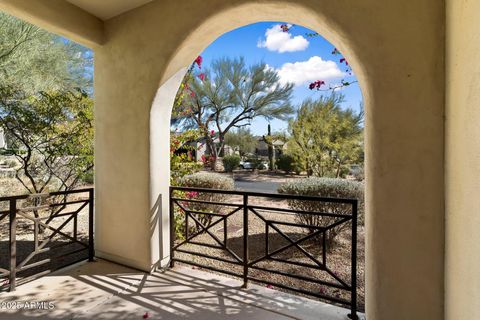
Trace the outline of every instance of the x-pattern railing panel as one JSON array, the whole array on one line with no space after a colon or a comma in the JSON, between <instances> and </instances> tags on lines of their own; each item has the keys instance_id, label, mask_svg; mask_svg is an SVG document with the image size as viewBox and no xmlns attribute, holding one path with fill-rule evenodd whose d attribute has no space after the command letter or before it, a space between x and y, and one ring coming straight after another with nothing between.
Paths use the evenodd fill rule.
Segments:
<instances>
[{"instance_id":1,"label":"x-pattern railing panel","mask_svg":"<svg viewBox=\"0 0 480 320\"><path fill-rule=\"evenodd\" d=\"M18 284L30 281L66 265L59 265L58 261L63 261L69 257L75 261L70 261L67 265L87 259L92 260L94 256L93 239L93 188L90 188L45 194L39 194L5 197L0 198L0 202L7 202L10 210L0 212L0 220L8 217L9 233L9 264L0 269L0 276L5 278L0 286L13 291ZM31 250L23 244L22 252L18 252L18 239L25 238L17 236L19 221L30 221L31 225L23 223L23 233L27 229L33 228L33 241L27 240L21 240L33 246ZM88 229L83 231L84 236L79 237L79 231L78 220L80 215L84 214ZM38 270L38 268L48 264L52 263L46 270ZM69 196L80 196L80 199L70 200ZM31 275L21 276L27 269ZM88 243L81 239L88 234ZM72 225L71 232L65 229Z\"/></svg>"},{"instance_id":2,"label":"x-pattern railing panel","mask_svg":"<svg viewBox=\"0 0 480 320\"><path fill-rule=\"evenodd\" d=\"M243 278L244 286L251 280L308 295L314 296L340 304L349 305L351 309L351 317L356 318L357 307L356 302L356 279L357 199L340 199L306 196L271 194L252 192L232 191L183 187L170 187L171 252L171 267L176 261L219 272ZM326 234L343 224L351 224L351 273L349 281L336 274L327 263L328 251L326 241ZM316 201L339 204L343 207L350 207L349 213L298 211L289 208L249 204L249 199L254 197L271 198L278 200L309 201ZM295 288L283 283L275 283L267 276L251 275L249 270L257 270L266 274L270 273L350 292L350 300L346 300L323 293L314 292L301 288ZM243 258L233 251L227 243L227 219L236 213L243 213ZM249 258L249 222L249 218L259 219L265 226L265 253L253 258ZM242 275L236 272L197 262L190 259L179 258L175 256L175 252L244 266ZM271 212L282 214L286 217L301 213L329 218L328 222L323 225L300 223L291 219L274 219L266 215ZM293 274L279 269L262 266L267 262L272 262L304 268L311 269L317 272L323 272L328 279L314 277L301 274ZM217 194L243 197L242 203L232 203L228 200L223 202L181 197L183 193L192 192L204 194ZM233 257L235 261L213 256L207 253L184 249L190 244L218 249L222 249L228 256ZM184 214L185 238L175 243L175 214ZM200 205L211 205L215 208L222 207L234 207L231 211L224 213L219 210L213 210L206 212L190 208L185 203L192 203ZM318 257L304 247L307 242L321 238L321 257ZM307 229L311 231L305 235L294 238L282 229L284 227ZM269 237L274 232L285 244L275 248L270 248ZM211 228L223 223L224 240L220 239ZM300 259L279 258L289 254L293 249L304 259ZM210 215L211 219L207 224L199 220L198 215ZM196 231L189 235L189 220L193 220L196 226ZM213 245L204 241L196 241L203 235L214 241Z\"/></svg>"}]
</instances>

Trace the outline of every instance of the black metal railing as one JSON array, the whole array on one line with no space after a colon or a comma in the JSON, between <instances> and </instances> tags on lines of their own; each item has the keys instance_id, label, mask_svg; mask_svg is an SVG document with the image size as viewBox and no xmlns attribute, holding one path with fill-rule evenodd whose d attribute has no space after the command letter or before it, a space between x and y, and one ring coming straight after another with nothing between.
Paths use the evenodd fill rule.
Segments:
<instances>
[{"instance_id":1,"label":"black metal railing","mask_svg":"<svg viewBox=\"0 0 480 320\"><path fill-rule=\"evenodd\" d=\"M351 311L349 318L357 319L357 200L293 195L181 187L170 187L170 197L171 267L178 262L242 278L245 288L249 280L318 298L349 307ZM351 234L350 252L347 254L350 261L350 274L348 278L337 274L329 265L328 233L341 226L346 227ZM343 207L341 212L321 212L292 209L291 203L310 204L316 202ZM319 286L314 290L302 285L292 286L290 281L271 281L272 274L285 279L291 279L301 284L310 283ZM231 228L237 237L229 237L229 227L234 219L241 228ZM307 215L317 222L310 224L298 220L300 215ZM338 297L337 291L345 291L348 299ZM259 224L263 224L264 228L258 231ZM334 291L326 293L323 287ZM254 224L257 230L249 230ZM323 225L318 221L327 221ZM300 272L288 272L294 269ZM300 228L302 232L293 231ZM217 265L228 266L222 268Z\"/></svg>"},{"instance_id":2,"label":"black metal railing","mask_svg":"<svg viewBox=\"0 0 480 320\"><path fill-rule=\"evenodd\" d=\"M75 190L15 196L0 197L0 250L1 254L0 263L0 290L7 289L12 292L19 285L33 280L59 269L87 259L93 262L94 254L93 220L94 208L94 188L89 188Z\"/></svg>"}]
</instances>

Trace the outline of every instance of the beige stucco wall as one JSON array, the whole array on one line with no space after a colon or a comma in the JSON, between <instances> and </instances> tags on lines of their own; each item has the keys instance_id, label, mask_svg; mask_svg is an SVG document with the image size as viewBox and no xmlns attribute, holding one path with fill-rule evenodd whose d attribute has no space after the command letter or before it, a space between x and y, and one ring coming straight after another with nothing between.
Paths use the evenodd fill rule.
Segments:
<instances>
[{"instance_id":1,"label":"beige stucco wall","mask_svg":"<svg viewBox=\"0 0 480 320\"><path fill-rule=\"evenodd\" d=\"M477 319L480 306L480 116L480 1L463 1L447 0L447 73L446 126L446 270L446 320L466 319Z\"/></svg>"},{"instance_id":2,"label":"beige stucco wall","mask_svg":"<svg viewBox=\"0 0 480 320\"><path fill-rule=\"evenodd\" d=\"M379 1L286 0L282 1L252 0L188 0L159 0L104 22L104 45L95 49L96 177L96 247L100 255L147 271L163 257L168 257L165 240L167 234L159 231L167 227L166 204L168 181L168 141L166 136L169 110L167 102L173 100L175 82L179 83L179 74L210 42L223 33L240 26L259 21L285 21L306 26L322 34L343 52L360 80L366 107L367 245L367 319L410 320L442 319L444 288L444 152L444 2L439 0Z\"/></svg>"},{"instance_id":3,"label":"beige stucco wall","mask_svg":"<svg viewBox=\"0 0 480 320\"><path fill-rule=\"evenodd\" d=\"M166 175L160 171L156 172L149 160L156 157L150 154L149 126L164 125L150 122L150 109L158 87L194 59L198 53L219 35L236 27L262 20L282 20L304 25L318 31L345 53L360 79L367 109L367 236L367 313L368 319L441 319L443 315L444 203L443 198L444 34L444 7L441 1L435 0L382 2L373 0L358 2L322 1L210 1L158 1L105 22L106 44L96 51L96 75L97 139L96 146L98 250L146 268L157 260L155 247L161 244L159 237L139 231L151 226L151 208L158 196L152 186L152 181ZM156 158L168 158L166 150ZM254 4L237 7L244 2ZM166 189L159 185L158 193ZM166 179L160 183L166 187Z\"/></svg>"}]
</instances>

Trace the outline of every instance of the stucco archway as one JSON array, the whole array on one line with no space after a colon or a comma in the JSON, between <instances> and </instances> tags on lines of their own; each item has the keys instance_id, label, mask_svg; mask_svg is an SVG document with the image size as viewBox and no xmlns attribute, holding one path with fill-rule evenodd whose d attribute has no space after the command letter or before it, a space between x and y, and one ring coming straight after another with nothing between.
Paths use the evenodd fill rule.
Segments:
<instances>
[{"instance_id":1,"label":"stucco archway","mask_svg":"<svg viewBox=\"0 0 480 320\"><path fill-rule=\"evenodd\" d=\"M168 170L157 169L155 162L168 169L168 154L161 154L156 150L166 147L160 143L151 149L151 144L161 141L167 142L171 105L185 68L207 45L224 32L257 21L285 21L303 25L319 32L341 50L353 65L362 88L366 108L367 240L367 316L372 319L437 319L443 316L443 88L442 50L441 9L432 14L432 6L424 5L411 10L400 3L385 5L375 1L348 4L336 1L289 1L214 0L207 2L169 2L157 1L105 22L106 43L96 50L96 118L97 252L101 256L148 271L161 260L159 248L163 246L162 256L168 256L165 239L168 233L160 233L160 226L167 225ZM421 56L435 57L426 62ZM176 89L163 91L158 87Z\"/></svg>"},{"instance_id":2,"label":"stucco archway","mask_svg":"<svg viewBox=\"0 0 480 320\"><path fill-rule=\"evenodd\" d=\"M160 244L161 265L166 265L169 258L170 232L168 216L166 212L170 209L164 195L168 194L168 183L170 174L169 159L164 156L170 151L169 140L164 138L170 136L170 125L171 111L177 92L190 64L201 51L192 52L192 46L203 49L224 33L253 22L261 22L264 17L270 21L275 20L276 16L287 19L290 15L295 16L295 9L285 8L272 14L246 15L244 19L240 19L231 25L226 22L231 16L244 16L244 10L250 11L246 5L242 7L231 9L215 15L206 21L190 34L180 45L167 66L167 72L176 65L183 65L183 67L161 85L156 94L150 113L150 188L151 205L156 211L155 215L161 218L159 238ZM223 29L213 32L207 29L213 25L221 25ZM320 31L328 28L322 20L316 24ZM350 49L343 45L346 51L345 55L349 61L353 60L350 54ZM336 40L341 38L335 33L331 31L330 35ZM256 12L264 12L262 6L256 5ZM297 15L305 17L305 13L296 13ZM296 10L301 10L301 7L295 6ZM291 20L279 20L289 22ZM248 21L244 24L240 21ZM160 197L163 201L159 202Z\"/></svg>"},{"instance_id":3,"label":"stucco archway","mask_svg":"<svg viewBox=\"0 0 480 320\"><path fill-rule=\"evenodd\" d=\"M307 27L318 32L324 36L322 31L326 29L327 40L341 50L352 66L358 62L348 40L341 37L339 32L334 32L335 28L334 21L329 21L326 17L318 16L300 5L294 4L282 6L261 4L250 4L236 7L214 14L193 30L180 44L168 62L165 73L155 97L150 114L150 198L152 209L158 203L159 195L168 194L169 168L169 160L165 156L169 151L168 137L170 133L170 123L171 111L176 93L187 70L192 61L211 43L218 37L227 32L252 23L266 21L285 21ZM169 224L167 215L158 214L162 217L160 236L159 235L162 266L168 261L169 249ZM361 67L354 66L354 71L358 78L365 98L367 85L364 80L364 73ZM168 201L162 201L162 212L168 212ZM368 99L365 99L366 112L368 118ZM310 22L311 26L304 23ZM237 17L233 21L231 17Z\"/></svg>"},{"instance_id":4,"label":"stucco archway","mask_svg":"<svg viewBox=\"0 0 480 320\"><path fill-rule=\"evenodd\" d=\"M203 49L200 44L183 41L201 26L212 35L210 41L228 29L252 22L257 18L290 21L315 29L347 53L361 79L364 97L368 104L367 117L368 232L367 255L367 319L444 319L444 301L448 318L473 317L478 303L478 276L471 266L478 262L474 233L468 231L475 227L471 214L478 206L475 195L479 183L472 170L478 162L472 161L471 150L479 147L474 138L478 113L471 111L479 96L469 92L476 65L471 58L477 52L474 40L478 24L476 4L453 1L423 0L414 1L250 0L217 0L201 1L156 0L104 21L64 1L0 0L0 8L92 47L95 51L96 203L96 246L100 256L148 271L159 261L158 214L158 202L152 203L150 179L150 111L157 89ZM444 266L445 207L444 163L447 177L447 229L446 270ZM213 17L232 9L236 15L209 25L202 25ZM444 275L449 292L444 300ZM292 10L287 17L279 13L286 8ZM446 133L443 126L445 109L447 118ZM446 151L444 133L447 138Z\"/></svg>"}]
</instances>

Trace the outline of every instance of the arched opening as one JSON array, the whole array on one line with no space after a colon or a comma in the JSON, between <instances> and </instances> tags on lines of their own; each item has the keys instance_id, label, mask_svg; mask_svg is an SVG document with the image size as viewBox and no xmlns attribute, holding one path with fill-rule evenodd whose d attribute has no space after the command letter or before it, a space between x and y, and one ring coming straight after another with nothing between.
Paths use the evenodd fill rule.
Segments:
<instances>
[{"instance_id":1,"label":"arched opening","mask_svg":"<svg viewBox=\"0 0 480 320\"><path fill-rule=\"evenodd\" d=\"M185 67L178 71L165 82L159 89L157 93L151 110L150 119L150 140L151 186L152 195L160 193L164 195L168 194L168 182L170 177L169 172L169 164L165 156L169 150L168 140L164 138L170 134L170 123L171 109L178 89L188 69L189 68ZM168 261L170 249L170 231L168 217L164 213L161 217L160 245L164 264ZM168 199L164 199L161 203L162 210L158 212L168 212L169 208L169 204ZM159 208L158 204L154 207ZM161 159L158 155L162 155Z\"/></svg>"}]
</instances>

